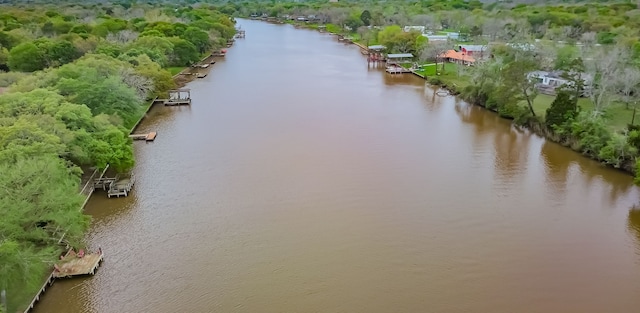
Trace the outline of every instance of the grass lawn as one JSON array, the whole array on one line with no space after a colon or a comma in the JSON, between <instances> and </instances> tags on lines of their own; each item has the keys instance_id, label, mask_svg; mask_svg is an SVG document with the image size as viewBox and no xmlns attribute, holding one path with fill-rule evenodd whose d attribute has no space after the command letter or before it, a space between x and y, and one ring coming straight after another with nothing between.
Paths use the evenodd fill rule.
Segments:
<instances>
[{"instance_id":1,"label":"grass lawn","mask_svg":"<svg viewBox=\"0 0 640 313\"><path fill-rule=\"evenodd\" d=\"M175 75L182 71L186 67L167 67L169 68L165 68L172 74L170 75Z\"/></svg>"},{"instance_id":2,"label":"grass lawn","mask_svg":"<svg viewBox=\"0 0 640 313\"><path fill-rule=\"evenodd\" d=\"M633 115L633 109L631 108L627 109L623 103L616 103L611 104L604 114L605 118L609 121L611 127L616 130L622 130L630 123ZM554 96L539 94L534 101L534 110L537 115L544 116L546 110L551 104L555 98ZM594 108L592 101L588 98L580 98L578 101L578 105L582 110L589 111L593 110ZM638 124L640 119L638 115L634 124Z\"/></svg>"},{"instance_id":3,"label":"grass lawn","mask_svg":"<svg viewBox=\"0 0 640 313\"><path fill-rule=\"evenodd\" d=\"M604 115L609 122L610 126L615 130L623 130L631 121L633 114L633 108L627 109L624 103L614 102L605 110ZM445 63L445 69L442 73L442 63L438 63L437 68L441 73L437 77L444 83L449 86L455 86L456 91L460 91L467 86L471 84L470 78L462 73L459 77L458 72L458 64L452 63ZM538 116L544 116L548 107L549 107L555 98L555 96L540 94L534 99L534 110ZM419 74L427 77L427 78L436 76L436 65L432 64L424 64L422 68L415 71ZM588 98L580 98L577 105L583 110L591 112L594 108L592 101ZM640 109L633 124L640 125ZM525 101L521 105L526 106Z\"/></svg>"}]
</instances>

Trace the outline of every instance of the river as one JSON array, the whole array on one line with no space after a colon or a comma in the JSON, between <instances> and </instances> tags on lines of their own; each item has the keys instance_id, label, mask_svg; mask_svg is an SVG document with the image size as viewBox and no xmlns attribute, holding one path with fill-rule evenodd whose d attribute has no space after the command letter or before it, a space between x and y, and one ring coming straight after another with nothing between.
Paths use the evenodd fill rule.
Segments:
<instances>
[{"instance_id":1,"label":"river","mask_svg":"<svg viewBox=\"0 0 640 313\"><path fill-rule=\"evenodd\" d=\"M191 107L155 107L139 131L158 131L158 137L154 143L135 142L137 180L132 196L109 200L104 193L95 193L86 210L94 219L86 242L105 251L105 261L94 277L57 281L37 306L36 312L68 313L179 312L515 312L640 312L640 212L630 209L640 201L640 193L628 175L604 167L569 150L510 126L509 122L451 96L439 97L422 79L409 75L390 75L369 67L356 46L343 44L328 34L247 20L238 21L248 36L238 41L205 78L189 83L194 101Z\"/></svg>"}]
</instances>

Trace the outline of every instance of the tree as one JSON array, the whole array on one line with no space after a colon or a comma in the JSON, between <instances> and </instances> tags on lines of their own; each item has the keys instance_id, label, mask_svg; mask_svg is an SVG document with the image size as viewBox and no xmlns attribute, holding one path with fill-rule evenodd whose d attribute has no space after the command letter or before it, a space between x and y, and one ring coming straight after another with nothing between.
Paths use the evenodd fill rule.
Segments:
<instances>
[{"instance_id":1,"label":"tree","mask_svg":"<svg viewBox=\"0 0 640 313\"><path fill-rule=\"evenodd\" d=\"M4 239L0 241L0 294L0 312L7 312L14 309L19 304L12 301L11 294L18 288L26 288L30 289L41 283L41 280L45 273L45 268L44 264L51 261L53 253L50 248L38 251L32 247L27 247L21 246L18 242L8 239Z\"/></svg>"},{"instance_id":2,"label":"tree","mask_svg":"<svg viewBox=\"0 0 640 313\"><path fill-rule=\"evenodd\" d=\"M441 56L447 51L448 47L446 43L439 41L433 42L426 42L420 54L419 58L425 61L429 60L435 62L436 72L438 68L438 61L442 59L443 67L444 69L444 58Z\"/></svg>"},{"instance_id":3,"label":"tree","mask_svg":"<svg viewBox=\"0 0 640 313\"><path fill-rule=\"evenodd\" d=\"M67 167L64 161L51 154L43 154L38 156L21 159L14 163L0 162L0 197L0 201L3 205L3 217L0 221L0 280L0 290L8 290L8 306L10 310L15 311L17 303L11 303L12 293L19 293L21 289L39 284L47 267L55 260L58 252L54 247L64 233L65 239L73 245L79 245L89 221L89 217L84 215L78 210L84 198L78 194L78 180L77 172Z\"/></svg>"},{"instance_id":4,"label":"tree","mask_svg":"<svg viewBox=\"0 0 640 313\"><path fill-rule=\"evenodd\" d=\"M535 80L529 78L528 74L536 69L538 65L538 63L534 57L533 53L519 49L511 49L512 60L505 65L502 71L504 92L505 90L509 94L514 95L514 100L518 102L523 100L526 101L530 114L535 117L536 115L533 106L533 102L538 93Z\"/></svg>"},{"instance_id":5,"label":"tree","mask_svg":"<svg viewBox=\"0 0 640 313\"><path fill-rule=\"evenodd\" d=\"M611 49L607 47L606 49L598 49L592 54L592 58L585 64L587 71L591 77L587 84L589 91L590 97L595 107L595 112L600 112L608 107L613 97L613 90L616 84L616 75L621 67L627 64L628 59L628 55L627 51L620 47L615 47Z\"/></svg>"},{"instance_id":6,"label":"tree","mask_svg":"<svg viewBox=\"0 0 640 313\"><path fill-rule=\"evenodd\" d=\"M364 10L360 15L360 19L362 22L364 26L369 26L372 18L371 14L368 10Z\"/></svg>"},{"instance_id":7,"label":"tree","mask_svg":"<svg viewBox=\"0 0 640 313\"><path fill-rule=\"evenodd\" d=\"M9 55L8 64L11 70L29 72L40 70L46 67L46 61L44 53L32 42L26 42L18 45L11 49Z\"/></svg>"},{"instance_id":8,"label":"tree","mask_svg":"<svg viewBox=\"0 0 640 313\"><path fill-rule=\"evenodd\" d=\"M209 35L204 31L198 28L192 27L188 27L182 36L182 38L192 43L197 49L200 53L204 53L210 46Z\"/></svg>"},{"instance_id":9,"label":"tree","mask_svg":"<svg viewBox=\"0 0 640 313\"><path fill-rule=\"evenodd\" d=\"M577 115L577 113L575 102L572 98L573 96L570 90L561 88L558 92L554 100L546 111L545 118L545 123L550 129L555 130L559 127L573 121Z\"/></svg>"},{"instance_id":10,"label":"tree","mask_svg":"<svg viewBox=\"0 0 640 313\"><path fill-rule=\"evenodd\" d=\"M633 104L634 108L637 101L638 97L640 97L640 70L635 67L625 67L624 69L620 69L616 74L617 78L617 87L621 92L627 109L629 109L630 104Z\"/></svg>"},{"instance_id":11,"label":"tree","mask_svg":"<svg viewBox=\"0 0 640 313\"><path fill-rule=\"evenodd\" d=\"M199 55L196 47L190 42L180 38L174 37L170 39L170 40L174 47L173 51L170 57L169 61L172 66L185 66L193 64L199 60Z\"/></svg>"},{"instance_id":12,"label":"tree","mask_svg":"<svg viewBox=\"0 0 640 313\"><path fill-rule=\"evenodd\" d=\"M586 93L589 94L589 90L585 90L585 66L582 58L572 58L574 59L565 60L561 63L559 68L562 72L561 77L569 82L561 87L567 90L571 90L573 95L572 98L574 102L574 106L577 110L578 99Z\"/></svg>"}]
</instances>

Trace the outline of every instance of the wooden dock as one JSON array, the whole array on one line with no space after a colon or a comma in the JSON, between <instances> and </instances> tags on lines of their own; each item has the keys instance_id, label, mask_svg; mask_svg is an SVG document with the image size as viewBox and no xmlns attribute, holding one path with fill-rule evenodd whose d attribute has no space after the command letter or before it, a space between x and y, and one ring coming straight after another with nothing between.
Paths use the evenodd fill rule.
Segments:
<instances>
[{"instance_id":1,"label":"wooden dock","mask_svg":"<svg viewBox=\"0 0 640 313\"><path fill-rule=\"evenodd\" d=\"M387 66L385 70L387 73L392 74L396 74L411 73L411 70L407 68L405 68L401 66Z\"/></svg>"},{"instance_id":2,"label":"wooden dock","mask_svg":"<svg viewBox=\"0 0 640 313\"><path fill-rule=\"evenodd\" d=\"M107 194L109 198L113 197L128 196L135 182L135 178L132 174L129 178L119 178L114 182L110 184L108 189Z\"/></svg>"},{"instance_id":3,"label":"wooden dock","mask_svg":"<svg viewBox=\"0 0 640 313\"><path fill-rule=\"evenodd\" d=\"M93 275L103 259L103 253L100 248L97 252L81 255L72 250L65 256L61 259L59 263L55 265L53 275L54 278L65 278L84 275Z\"/></svg>"},{"instance_id":4,"label":"wooden dock","mask_svg":"<svg viewBox=\"0 0 640 313\"><path fill-rule=\"evenodd\" d=\"M163 102L165 106L170 106L189 105L191 104L190 89L175 89L177 90L173 90L169 91L169 99L161 99Z\"/></svg>"},{"instance_id":5,"label":"wooden dock","mask_svg":"<svg viewBox=\"0 0 640 313\"><path fill-rule=\"evenodd\" d=\"M137 140L154 141L157 135L157 133L155 132L149 132L151 133L143 134L132 134L128 136L134 140Z\"/></svg>"},{"instance_id":6,"label":"wooden dock","mask_svg":"<svg viewBox=\"0 0 640 313\"><path fill-rule=\"evenodd\" d=\"M102 260L103 262L104 254L101 248L95 253L83 255L80 259L74 250L69 250L66 255L62 258L58 264L54 265L54 269L45 281L29 305L25 308L24 313L29 313L34 307L49 286L53 285L53 284L57 278L66 278L83 275L94 275Z\"/></svg>"},{"instance_id":7,"label":"wooden dock","mask_svg":"<svg viewBox=\"0 0 640 313\"><path fill-rule=\"evenodd\" d=\"M133 175L126 177L120 177L118 174L114 177L104 177L94 180L94 189L101 189L107 191L108 198L115 197L126 196L130 193L135 182L135 176Z\"/></svg>"}]
</instances>

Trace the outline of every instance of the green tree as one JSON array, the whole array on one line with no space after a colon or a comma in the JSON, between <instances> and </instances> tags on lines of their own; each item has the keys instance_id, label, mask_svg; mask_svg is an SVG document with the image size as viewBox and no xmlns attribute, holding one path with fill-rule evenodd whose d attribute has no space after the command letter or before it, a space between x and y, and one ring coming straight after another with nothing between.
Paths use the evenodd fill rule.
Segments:
<instances>
[{"instance_id":1,"label":"green tree","mask_svg":"<svg viewBox=\"0 0 640 313\"><path fill-rule=\"evenodd\" d=\"M536 86L535 88L536 81L528 77L529 73L537 69L538 63L531 52L516 49L512 49L511 53L510 60L503 68L501 73L503 77L503 84L502 89L505 93L514 96L513 100L517 102L524 101L526 102L530 114L535 117L536 115L533 106L533 102L538 93Z\"/></svg>"},{"instance_id":2,"label":"green tree","mask_svg":"<svg viewBox=\"0 0 640 313\"><path fill-rule=\"evenodd\" d=\"M184 34L180 37L190 42L197 48L198 52L203 53L210 47L209 35L204 31L198 28L192 27L188 27L184 32Z\"/></svg>"},{"instance_id":3,"label":"green tree","mask_svg":"<svg viewBox=\"0 0 640 313\"><path fill-rule=\"evenodd\" d=\"M554 100L546 111L545 120L546 125L551 129L555 130L564 125L571 124L577 115L576 102L572 99L573 95L570 90L564 89L560 89L557 94Z\"/></svg>"},{"instance_id":4,"label":"green tree","mask_svg":"<svg viewBox=\"0 0 640 313\"><path fill-rule=\"evenodd\" d=\"M8 63L11 70L29 72L44 69L46 66L46 59L43 51L38 48L33 42L26 42L18 45L11 49L9 54Z\"/></svg>"},{"instance_id":5,"label":"green tree","mask_svg":"<svg viewBox=\"0 0 640 313\"><path fill-rule=\"evenodd\" d=\"M172 66L187 66L199 61L199 54L197 49L192 43L180 38L174 37L170 39L174 46L173 52L171 56L169 61Z\"/></svg>"},{"instance_id":6,"label":"green tree","mask_svg":"<svg viewBox=\"0 0 640 313\"><path fill-rule=\"evenodd\" d=\"M365 26L369 26L372 18L371 14L369 10L364 10L360 15L360 19Z\"/></svg>"}]
</instances>

